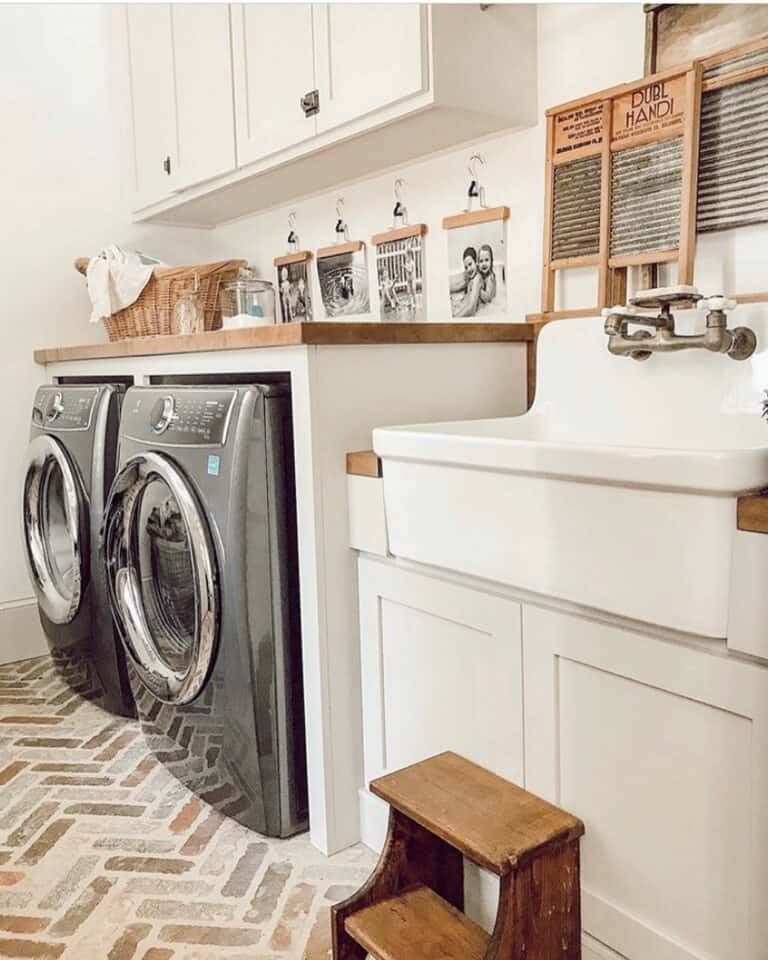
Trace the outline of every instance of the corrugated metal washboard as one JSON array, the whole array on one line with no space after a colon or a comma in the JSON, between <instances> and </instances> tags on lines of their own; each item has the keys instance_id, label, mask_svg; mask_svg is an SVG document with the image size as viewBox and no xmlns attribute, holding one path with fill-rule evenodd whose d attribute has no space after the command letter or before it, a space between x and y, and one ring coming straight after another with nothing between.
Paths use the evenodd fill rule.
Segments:
<instances>
[{"instance_id":1,"label":"corrugated metal washboard","mask_svg":"<svg viewBox=\"0 0 768 960\"><path fill-rule=\"evenodd\" d=\"M553 260L597 254L599 250L600 233L601 157L598 155L557 165L554 170L552 244L551 256Z\"/></svg>"},{"instance_id":2,"label":"corrugated metal washboard","mask_svg":"<svg viewBox=\"0 0 768 960\"><path fill-rule=\"evenodd\" d=\"M697 232L708 232L768 221L768 75L703 92L702 98L697 207ZM718 75L718 68L712 68L705 76ZM761 51L764 63L768 58L768 52ZM728 64L729 70L734 68L735 61Z\"/></svg>"},{"instance_id":3,"label":"corrugated metal washboard","mask_svg":"<svg viewBox=\"0 0 768 960\"><path fill-rule=\"evenodd\" d=\"M611 175L611 230L610 253L613 257L657 252L678 248L680 235L683 159L683 140L677 137L621 150L613 153Z\"/></svg>"}]
</instances>

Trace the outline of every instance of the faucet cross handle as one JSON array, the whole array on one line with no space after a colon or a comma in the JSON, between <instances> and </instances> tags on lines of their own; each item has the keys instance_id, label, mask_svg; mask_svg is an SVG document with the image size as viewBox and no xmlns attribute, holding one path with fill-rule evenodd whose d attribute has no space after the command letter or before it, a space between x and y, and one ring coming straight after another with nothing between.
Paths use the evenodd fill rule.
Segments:
<instances>
[{"instance_id":1,"label":"faucet cross handle","mask_svg":"<svg viewBox=\"0 0 768 960\"><path fill-rule=\"evenodd\" d=\"M738 304L735 300L728 298L723 295L714 295L703 300L703 306L708 311L718 311L722 312L735 310Z\"/></svg>"}]
</instances>

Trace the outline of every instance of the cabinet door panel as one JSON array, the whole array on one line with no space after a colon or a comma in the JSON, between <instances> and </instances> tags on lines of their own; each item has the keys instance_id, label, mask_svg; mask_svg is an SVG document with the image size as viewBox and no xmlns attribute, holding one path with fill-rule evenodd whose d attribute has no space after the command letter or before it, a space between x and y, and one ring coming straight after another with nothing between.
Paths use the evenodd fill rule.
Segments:
<instances>
[{"instance_id":1,"label":"cabinet door panel","mask_svg":"<svg viewBox=\"0 0 768 960\"><path fill-rule=\"evenodd\" d=\"M564 614L525 606L523 613L525 682L526 787L581 816L587 826L583 846L583 930L625 956L686 960L764 960L765 920L761 905L768 894L768 875L763 854L768 845L764 811L768 802L768 670L710 653Z\"/></svg>"},{"instance_id":2,"label":"cabinet door panel","mask_svg":"<svg viewBox=\"0 0 768 960\"><path fill-rule=\"evenodd\" d=\"M301 107L301 98L315 88L312 13L312 4L287 4L251 3L233 6L233 52L235 72L235 101L237 136L238 165L244 165L306 140L316 133L315 117L306 117Z\"/></svg>"},{"instance_id":3,"label":"cabinet door panel","mask_svg":"<svg viewBox=\"0 0 768 960\"><path fill-rule=\"evenodd\" d=\"M411 4L352 4L319 4L314 7L316 54L320 95L319 131L325 131L425 90L427 86L427 5Z\"/></svg>"},{"instance_id":4,"label":"cabinet door panel","mask_svg":"<svg viewBox=\"0 0 768 960\"><path fill-rule=\"evenodd\" d=\"M359 567L366 781L445 750L453 750L517 782L523 779L520 608L515 602L378 562L361 558Z\"/></svg>"},{"instance_id":5,"label":"cabinet door panel","mask_svg":"<svg viewBox=\"0 0 768 960\"><path fill-rule=\"evenodd\" d=\"M232 73L229 7L224 4L202 3L172 4L172 19L178 139L176 189L181 189L230 171L235 168L234 121L232 99Z\"/></svg>"},{"instance_id":6,"label":"cabinet door panel","mask_svg":"<svg viewBox=\"0 0 768 960\"><path fill-rule=\"evenodd\" d=\"M135 172L135 210L171 195L175 181L173 164L177 153L172 42L171 10L169 4L128 4L126 9L131 91ZM164 162L167 157L171 159L171 175L164 168Z\"/></svg>"}]
</instances>

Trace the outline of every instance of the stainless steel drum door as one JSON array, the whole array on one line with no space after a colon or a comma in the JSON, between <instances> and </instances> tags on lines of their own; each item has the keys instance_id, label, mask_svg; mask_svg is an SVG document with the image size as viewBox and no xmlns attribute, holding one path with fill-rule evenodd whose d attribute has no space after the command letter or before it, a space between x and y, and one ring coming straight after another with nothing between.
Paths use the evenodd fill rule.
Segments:
<instances>
[{"instance_id":1,"label":"stainless steel drum door","mask_svg":"<svg viewBox=\"0 0 768 960\"><path fill-rule=\"evenodd\" d=\"M31 579L41 611L55 624L68 624L74 619L80 608L88 573L88 507L79 475L65 448L56 438L43 434L32 440L29 447L23 494L23 523L27 562Z\"/></svg>"},{"instance_id":2,"label":"stainless steel drum door","mask_svg":"<svg viewBox=\"0 0 768 960\"><path fill-rule=\"evenodd\" d=\"M143 683L158 699L177 704L189 703L200 693L208 677L216 651L219 620L219 596L217 566L208 523L195 492L180 469L169 457L153 452L135 456L126 462L114 481L107 508L105 526L105 551L112 608L126 648Z\"/></svg>"}]
</instances>

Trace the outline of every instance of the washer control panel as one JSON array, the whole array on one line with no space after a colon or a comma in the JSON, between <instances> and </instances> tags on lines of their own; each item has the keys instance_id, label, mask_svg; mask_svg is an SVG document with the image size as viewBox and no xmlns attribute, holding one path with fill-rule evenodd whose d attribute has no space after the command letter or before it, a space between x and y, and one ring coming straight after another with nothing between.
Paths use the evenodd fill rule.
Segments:
<instances>
[{"instance_id":1,"label":"washer control panel","mask_svg":"<svg viewBox=\"0 0 768 960\"><path fill-rule=\"evenodd\" d=\"M123 410L123 433L136 439L156 442L160 445L211 446L224 445L230 413L236 394L234 390L210 389L182 389L171 387L147 388L133 388L128 392Z\"/></svg>"},{"instance_id":2,"label":"washer control panel","mask_svg":"<svg viewBox=\"0 0 768 960\"><path fill-rule=\"evenodd\" d=\"M98 388L83 388L63 386L42 387L37 392L32 412L32 421L34 425L52 430L86 430L90 426L94 404L98 392Z\"/></svg>"}]
</instances>

